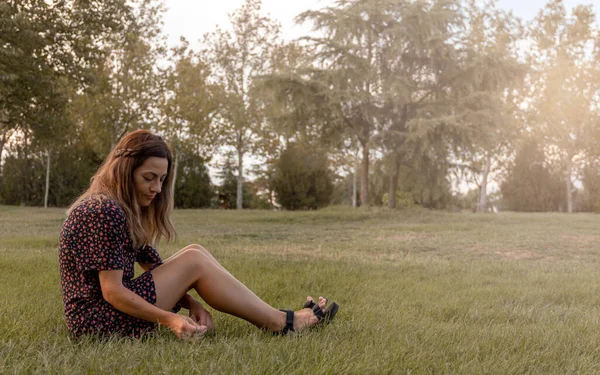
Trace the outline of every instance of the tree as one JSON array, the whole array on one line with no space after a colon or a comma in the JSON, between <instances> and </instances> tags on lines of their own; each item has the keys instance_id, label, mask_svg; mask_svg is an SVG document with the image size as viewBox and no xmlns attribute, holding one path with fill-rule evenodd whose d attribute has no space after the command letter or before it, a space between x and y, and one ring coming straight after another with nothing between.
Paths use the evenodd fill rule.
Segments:
<instances>
[{"instance_id":1,"label":"tree","mask_svg":"<svg viewBox=\"0 0 600 375\"><path fill-rule=\"evenodd\" d=\"M230 16L232 32L219 29L206 37L207 50L203 52L207 55L213 70L213 77L222 89L218 96L218 100L222 103L220 115L219 129L221 130L223 143L236 151L237 161L237 193L236 206L238 210L243 208L244 155L253 151L255 140L265 120L264 110L260 101L250 93L254 80L259 76L268 72L268 66L270 51L277 42L279 37L279 26L268 18L260 15L261 0L247 0L244 4Z\"/></svg>"},{"instance_id":2,"label":"tree","mask_svg":"<svg viewBox=\"0 0 600 375\"><path fill-rule=\"evenodd\" d=\"M121 1L92 0L84 2L68 1L9 0L0 3L0 42L2 46L0 53L0 156L10 135L20 133L29 142L21 147L21 153L26 160L34 142L46 151L46 177L44 205L47 206L49 194L51 155L64 130L70 126L67 115L68 92L79 90L83 91L89 83L89 67L102 55L99 41L119 28L121 18L126 7Z\"/></svg>"},{"instance_id":3,"label":"tree","mask_svg":"<svg viewBox=\"0 0 600 375\"><path fill-rule=\"evenodd\" d=\"M143 127L148 128L159 120L159 104L163 96L161 77L156 68L157 62L165 54L164 41L160 28L160 20L164 11L164 5L158 0L140 0L133 6L127 6L127 11L120 21L122 24L120 32L110 34L103 40L104 58L91 68L93 83L87 88L86 92L80 93L72 100L80 108L75 111L78 116L77 120L84 124L88 132L86 138L99 154L106 155L121 137L128 132Z\"/></svg>"},{"instance_id":4,"label":"tree","mask_svg":"<svg viewBox=\"0 0 600 375\"><path fill-rule=\"evenodd\" d=\"M503 198L504 208L513 211L540 212L555 211L560 210L564 187L560 181L560 177L549 169L546 160L543 150L535 140L530 140L524 143L524 144L516 155L514 163L510 169L507 177L501 186L501 190Z\"/></svg>"},{"instance_id":5,"label":"tree","mask_svg":"<svg viewBox=\"0 0 600 375\"><path fill-rule=\"evenodd\" d=\"M461 126L452 110L455 101L453 97L455 85L469 75L461 64L461 57L456 45L457 33L464 28L458 1L391 1L388 11L391 19L389 30L382 41L381 66L383 88L382 109L379 113L379 121L382 125L380 140L390 171L389 178L388 206L394 209L400 174L402 167L415 170L417 165L427 166L434 160L442 161L439 166L447 166L448 145L457 140L462 132ZM440 176L428 176L439 182L446 179L447 171L432 167L431 172L438 171ZM415 201L435 201L432 194L426 194ZM422 157L416 154L415 150L422 150ZM416 163L411 168L410 161Z\"/></svg>"},{"instance_id":6,"label":"tree","mask_svg":"<svg viewBox=\"0 0 600 375\"><path fill-rule=\"evenodd\" d=\"M4 180L2 193L5 204L20 205L40 205L44 202L42 193L44 185L43 178L43 159L38 151L32 147L29 132L24 132L18 141L12 143L4 163L3 174Z\"/></svg>"},{"instance_id":7,"label":"tree","mask_svg":"<svg viewBox=\"0 0 600 375\"><path fill-rule=\"evenodd\" d=\"M276 169L276 165L280 159L281 155L290 143L299 143L326 153L344 153L345 147L342 143L344 135L335 116L336 109L328 101L328 97L322 94L316 77L318 73L311 67L312 57L308 50L296 41L276 46L272 52L269 65L270 73L261 76L253 84L251 92L262 104L265 109L265 122L256 139L256 151L263 161L253 172L259 177L255 181L263 184L270 197L274 196L272 184ZM343 156L335 159L342 162Z\"/></svg>"},{"instance_id":8,"label":"tree","mask_svg":"<svg viewBox=\"0 0 600 375\"><path fill-rule=\"evenodd\" d=\"M309 146L301 144L289 143L287 147L282 154L276 166L276 170L273 182L273 188L277 195L277 201L285 208L289 210L310 209L316 209L328 205L333 191L333 186L328 168L328 160L324 153Z\"/></svg>"},{"instance_id":9,"label":"tree","mask_svg":"<svg viewBox=\"0 0 600 375\"><path fill-rule=\"evenodd\" d=\"M518 134L516 113L518 113L518 88L522 83L526 68L518 62L516 44L523 33L523 29L518 21L512 15L495 8L495 3L491 1L478 8L475 0L469 0L465 8L468 22L468 26L462 43L466 54L465 58L466 68L470 72L455 88L457 99L456 109L460 121L465 123L464 141L454 146L454 157L467 176L477 185L479 191L476 212L487 212L487 190L489 179L503 169L504 163L511 151Z\"/></svg>"},{"instance_id":10,"label":"tree","mask_svg":"<svg viewBox=\"0 0 600 375\"><path fill-rule=\"evenodd\" d=\"M9 138L16 131L28 134L32 129L49 136L57 125L65 122L66 98L64 94L66 81L65 71L72 71L72 61L62 50L60 32L63 25L56 25L59 14L58 8L45 2L29 1L19 2L7 1L0 4L0 42L3 47L0 52L0 157ZM29 144L19 150L27 154ZM31 137L27 134L27 140L31 141Z\"/></svg>"},{"instance_id":11,"label":"tree","mask_svg":"<svg viewBox=\"0 0 600 375\"><path fill-rule=\"evenodd\" d=\"M557 150L564 174L566 209L570 214L573 210L573 191L572 180L574 173L576 157L583 156L595 147L594 142L597 138L600 118L598 93L600 89L599 70L597 60L600 47L599 29L594 24L595 16L591 5L587 6L579 5L573 9L571 17L568 16L562 0L551 0L540 12L530 28L530 36L533 42L531 60L534 70L530 81L532 106L550 151Z\"/></svg>"},{"instance_id":12,"label":"tree","mask_svg":"<svg viewBox=\"0 0 600 375\"><path fill-rule=\"evenodd\" d=\"M218 114L219 105L215 99L216 86L209 82L211 71L209 66L200 56L189 49L189 43L182 38L180 46L172 49L173 55L171 61L172 65L165 70L165 88L164 101L161 106L162 116L159 129L170 144L174 155L175 177L173 182L176 186L179 160L179 155L185 147L194 151L203 162L209 160L217 149L219 133L215 126L214 117Z\"/></svg>"},{"instance_id":13,"label":"tree","mask_svg":"<svg viewBox=\"0 0 600 375\"><path fill-rule=\"evenodd\" d=\"M230 209L237 208L238 177L239 175L235 159L232 153L228 153L220 165L221 169L217 176L221 180L221 184L217 186L217 207L221 208ZM270 207L268 201L258 196L259 192L251 181L244 181L242 186L243 200L243 208L256 209L264 209Z\"/></svg>"},{"instance_id":14,"label":"tree","mask_svg":"<svg viewBox=\"0 0 600 375\"><path fill-rule=\"evenodd\" d=\"M588 160L582 172L583 193L581 197L581 204L579 207L579 211L585 211L600 212L600 160L594 157L594 160Z\"/></svg>"},{"instance_id":15,"label":"tree","mask_svg":"<svg viewBox=\"0 0 600 375\"><path fill-rule=\"evenodd\" d=\"M205 161L195 150L190 150L180 149L178 159L175 186L177 193L174 197L175 206L179 208L202 208L211 207L214 195L214 191Z\"/></svg>"},{"instance_id":16,"label":"tree","mask_svg":"<svg viewBox=\"0 0 600 375\"><path fill-rule=\"evenodd\" d=\"M358 140L362 149L361 174L361 204L369 206L369 157L372 137L376 127L376 115L381 105L380 95L382 84L379 63L382 41L392 20L391 15L387 11L390 1L376 0L361 1L355 0L339 0L336 7L327 7L320 10L304 12L296 18L299 23L310 21L314 25L313 30L322 33L324 37L307 37L303 39L311 42L315 51L314 56L315 64L322 71L312 77L321 94L328 98L327 102L334 104L338 116L347 131Z\"/></svg>"}]
</instances>

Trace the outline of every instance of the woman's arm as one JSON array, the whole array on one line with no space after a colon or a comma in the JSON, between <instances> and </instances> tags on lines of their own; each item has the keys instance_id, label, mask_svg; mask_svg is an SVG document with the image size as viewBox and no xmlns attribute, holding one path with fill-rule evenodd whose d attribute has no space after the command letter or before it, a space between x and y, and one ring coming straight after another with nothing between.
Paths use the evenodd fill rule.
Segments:
<instances>
[{"instance_id":1,"label":"woman's arm","mask_svg":"<svg viewBox=\"0 0 600 375\"><path fill-rule=\"evenodd\" d=\"M197 324L190 318L163 310L149 303L141 297L123 286L122 282L123 270L111 270L109 271L99 271L99 277L103 298L114 307L120 311L137 318L160 324L166 326L170 329L180 338L186 333L202 333L206 332L207 327Z\"/></svg>"}]
</instances>

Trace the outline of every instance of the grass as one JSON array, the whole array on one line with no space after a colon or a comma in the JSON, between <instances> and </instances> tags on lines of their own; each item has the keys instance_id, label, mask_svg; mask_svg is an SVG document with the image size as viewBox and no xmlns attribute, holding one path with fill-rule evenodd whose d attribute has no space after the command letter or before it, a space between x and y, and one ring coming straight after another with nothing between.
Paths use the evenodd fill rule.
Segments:
<instances>
[{"instance_id":1,"label":"grass","mask_svg":"<svg viewBox=\"0 0 600 375\"><path fill-rule=\"evenodd\" d=\"M273 337L240 320L214 312L217 335L181 343L169 331L160 329L157 336L140 341L125 339L72 341L67 333L62 312L57 257L57 241L65 210L0 206L0 374L25 373L220 373L263 374L280 373L303 374L583 374L600 373L600 217L595 215L523 214L474 215L416 210L392 211L381 209L358 210L331 208L315 212L284 212L181 210L175 212L178 240L159 249L165 258L187 244L197 242L208 248L230 271L266 301L279 308L298 308L307 294L330 296L340 304L341 310L332 325L290 337Z\"/></svg>"}]
</instances>

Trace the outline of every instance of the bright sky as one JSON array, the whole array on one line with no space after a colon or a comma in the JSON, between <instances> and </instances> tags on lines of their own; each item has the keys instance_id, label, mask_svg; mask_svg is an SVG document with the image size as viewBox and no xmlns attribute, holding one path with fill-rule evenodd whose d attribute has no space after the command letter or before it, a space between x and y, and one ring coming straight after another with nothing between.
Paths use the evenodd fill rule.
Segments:
<instances>
[{"instance_id":1,"label":"bright sky","mask_svg":"<svg viewBox=\"0 0 600 375\"><path fill-rule=\"evenodd\" d=\"M216 25L227 27L228 23L227 15L242 5L245 0L165 0L168 10L165 16L164 32L169 36L168 42L170 46L177 44L181 35L185 36L194 47L200 38L206 33L214 30ZM262 12L281 23L284 38L290 40L305 35L310 31L307 25L303 26L295 25L293 20L296 15L308 9L317 9L334 4L335 0L304 0L300 1L282 0L263 0ZM514 14L527 21L535 17L537 13L547 2L546 0L498 0L498 6L508 10L513 10ZM565 4L569 9L578 4L588 5L593 4L597 15L600 20L600 0L564 0Z\"/></svg>"}]
</instances>

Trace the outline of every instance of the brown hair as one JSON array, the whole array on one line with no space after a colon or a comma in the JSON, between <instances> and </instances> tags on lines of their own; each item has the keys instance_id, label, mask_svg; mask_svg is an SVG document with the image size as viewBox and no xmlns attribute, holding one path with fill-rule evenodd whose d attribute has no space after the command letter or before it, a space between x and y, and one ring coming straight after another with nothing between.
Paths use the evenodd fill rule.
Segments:
<instances>
[{"instance_id":1,"label":"brown hair","mask_svg":"<svg viewBox=\"0 0 600 375\"><path fill-rule=\"evenodd\" d=\"M173 207L172 186L172 157L171 152L163 139L147 130L138 130L125 135L111 151L106 159L92 178L90 186L71 206L70 211L86 198L104 195L116 200L125 213L131 237L136 248L145 245L155 245L163 236L170 240L175 237L175 230L171 220L171 215ZM161 193L157 195L148 207L140 207L137 201L133 176L134 170L143 164L148 157L159 157L168 159L168 168L167 175L163 183Z\"/></svg>"}]
</instances>

